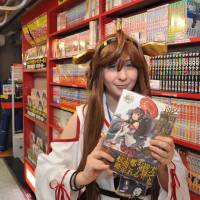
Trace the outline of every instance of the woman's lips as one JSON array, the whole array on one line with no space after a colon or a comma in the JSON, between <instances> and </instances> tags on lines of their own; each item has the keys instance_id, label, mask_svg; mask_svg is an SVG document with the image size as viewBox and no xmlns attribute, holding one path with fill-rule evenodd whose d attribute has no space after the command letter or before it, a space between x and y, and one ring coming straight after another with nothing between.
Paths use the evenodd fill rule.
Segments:
<instances>
[{"instance_id":1,"label":"woman's lips","mask_svg":"<svg viewBox=\"0 0 200 200\"><path fill-rule=\"evenodd\" d=\"M116 85L117 88L122 89L126 89L128 86L128 84L124 84L126 85Z\"/></svg>"}]
</instances>

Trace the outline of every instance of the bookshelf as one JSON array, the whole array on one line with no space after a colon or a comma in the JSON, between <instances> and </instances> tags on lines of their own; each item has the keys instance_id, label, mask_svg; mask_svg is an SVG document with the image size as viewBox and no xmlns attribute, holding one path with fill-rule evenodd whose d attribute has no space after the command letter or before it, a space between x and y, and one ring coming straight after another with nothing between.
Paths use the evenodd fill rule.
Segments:
<instances>
[{"instance_id":1,"label":"bookshelf","mask_svg":"<svg viewBox=\"0 0 200 200\"><path fill-rule=\"evenodd\" d=\"M151 94L154 95L159 96L170 97L168 96L173 97L179 98L194 99L199 100L200 98L200 94L185 93L171 92L164 92L155 90L151 90Z\"/></svg>"},{"instance_id":2,"label":"bookshelf","mask_svg":"<svg viewBox=\"0 0 200 200\"><path fill-rule=\"evenodd\" d=\"M83 0L72 1L74 0L68 0L58 6L58 0L43 0L36 8L32 9L25 14L22 20L22 25L26 25L43 13L47 13L47 30L46 34L47 54L47 61L45 69L24 69L23 75L24 77L23 105L24 109L24 123L25 145L25 167L30 166L33 172L35 167L28 158L27 153L29 142L29 132L34 130L34 126L37 125L43 128L46 132L46 143L47 145L46 150L48 154L51 151L50 146L50 142L54 140L54 130L59 134L64 129L55 122L54 112L65 112L73 113L75 110L75 106L83 102L76 101L75 99L69 99L64 101L54 97L60 95L60 90L65 93L69 93L68 89L81 92L86 89L86 84L78 83L77 79L75 79L71 82L62 82L61 79L57 81L53 80L54 75L58 65L61 70L65 70L63 65L66 64L68 65L72 63L72 59L73 55L62 51L62 48L59 47L62 42L73 45L69 43L70 37L75 36L81 38L80 33L91 30L91 22L98 24L98 33L96 38L100 39L105 37L106 33L105 25L118 18L127 17L138 14L139 13L146 12L150 9L169 3L170 4L175 2L171 0L167 1L155 0L144 1L146 0L131 0L126 3L106 10L107 7L106 0L98 0L95 9L98 10L98 14L94 9L91 13L87 13L87 16L67 24L62 27L57 27L57 19L60 14L77 6L78 6L85 1ZM47 118L45 123L31 116L26 114L27 98L36 83L38 78L41 78L46 79L45 88L47 91ZM200 93L176 92L152 90L151 93L153 96L185 99L196 100L196 101L200 100ZM182 40L175 43L171 42L168 44L170 52L182 49L186 47L190 49L194 47L198 48L200 45L200 36ZM200 147L199 144L194 143L178 138L174 138L175 143L191 150L199 151ZM26 40L24 34L22 39L23 47L23 54L24 58L27 50L32 47ZM195 200L199 199L199 196L191 192L191 199ZM61 52L59 55L55 51L55 46ZM74 52L75 55L77 53L77 49ZM38 9L37 13L33 12ZM30 187L33 188L32 184ZM69 72L73 74L72 71Z\"/></svg>"}]
</instances>

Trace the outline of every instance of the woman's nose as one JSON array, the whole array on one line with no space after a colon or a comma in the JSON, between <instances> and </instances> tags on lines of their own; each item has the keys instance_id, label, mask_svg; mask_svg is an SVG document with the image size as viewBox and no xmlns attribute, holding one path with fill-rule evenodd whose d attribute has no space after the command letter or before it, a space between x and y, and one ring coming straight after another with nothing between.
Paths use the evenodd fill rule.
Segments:
<instances>
[{"instance_id":1,"label":"woman's nose","mask_svg":"<svg viewBox=\"0 0 200 200\"><path fill-rule=\"evenodd\" d=\"M123 66L122 68L119 72L118 70L118 75L119 79L124 80L127 78L127 72L125 68Z\"/></svg>"}]
</instances>

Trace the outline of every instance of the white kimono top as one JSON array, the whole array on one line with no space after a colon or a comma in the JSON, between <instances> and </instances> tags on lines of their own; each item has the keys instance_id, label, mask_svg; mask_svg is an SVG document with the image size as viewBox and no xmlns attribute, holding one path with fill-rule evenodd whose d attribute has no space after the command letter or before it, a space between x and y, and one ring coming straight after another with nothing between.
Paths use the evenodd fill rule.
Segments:
<instances>
[{"instance_id":1,"label":"white kimono top","mask_svg":"<svg viewBox=\"0 0 200 200\"><path fill-rule=\"evenodd\" d=\"M52 152L48 155L44 154L40 154L38 157L37 165L35 173L36 179L36 196L37 200L64 200L60 197L61 193L65 196L65 200L76 200L80 192L75 192L70 189L70 178L73 173L77 168L80 162L82 156L83 144L83 128L84 124L83 109L83 105L76 107L78 117L77 122L77 131L76 138L67 140L59 140L51 143ZM189 200L190 198L188 189L188 185L186 180L187 174L186 168L184 166L180 157L176 151L175 153L172 162L167 166L169 175L168 192L166 192L160 184L160 188L158 200ZM100 188L111 191L114 191L114 181L113 177L106 174L107 173L102 173L96 180ZM105 124L102 131L106 134L109 124L108 125L109 118L106 110L105 109ZM101 200L119 200L119 198L115 198L101 195ZM151 196L146 196L144 200L149 200Z\"/></svg>"}]
</instances>

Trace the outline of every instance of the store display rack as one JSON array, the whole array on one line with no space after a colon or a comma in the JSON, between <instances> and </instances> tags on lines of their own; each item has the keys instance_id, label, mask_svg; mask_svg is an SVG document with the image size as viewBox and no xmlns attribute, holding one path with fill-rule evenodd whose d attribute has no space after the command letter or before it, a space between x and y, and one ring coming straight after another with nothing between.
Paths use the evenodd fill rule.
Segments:
<instances>
[{"instance_id":1,"label":"store display rack","mask_svg":"<svg viewBox=\"0 0 200 200\"><path fill-rule=\"evenodd\" d=\"M71 0L66 1L60 5L58 5L56 0L44 1L33 10L28 11L23 18L23 24L27 23L41 14L47 12L47 66L45 70L24 70L23 74L24 76L24 91L23 95L24 101L24 108L26 107L27 97L30 93L30 89L34 87L35 74L43 73L46 78L47 100L47 122L45 123L38 120L26 114L26 109L24 109L24 123L25 145L25 175L28 180L27 169L33 178L34 176L34 170L35 166L30 162L27 156L27 151L29 143L29 133L34 130L34 124L38 125L44 128L47 134L47 153L51 152L50 143L53 139L52 132L55 130L61 133L63 129L54 123L53 116L53 109L55 108L72 112L76 111L74 106L65 107L58 103L53 102L53 87L55 86L79 88L85 88L78 85L71 85L53 82L53 78L52 68L57 64L65 62L65 61L70 62L73 57L69 56L62 58L54 58L52 50L53 46L53 42L55 39L59 39L67 35L79 32L81 30L89 28L89 23L94 20L98 21L99 40L105 37L105 24L113 19L127 15L144 11L148 8L151 8L156 6L165 4L173 1L148 0L150 1L140 0L135 0L107 11L105 9L106 0L99 0L99 14L87 19L85 19L80 22L75 22L58 31L56 26L57 22L57 14L81 3L84 0L79 0L75 1ZM155 91L151 91L151 94L157 96L181 98L200 100L200 94L184 93L169 92ZM182 49L186 45L195 45L200 46L200 36L195 38L191 38L190 41L185 41L178 44L169 44L169 48L179 45ZM179 145L200 151L200 144L196 144L175 138L174 141ZM23 36L23 55L26 51L30 47ZM199 199L199 196L192 193L190 198L193 200ZM29 180L27 182L34 191L34 183ZM38 9L37 15L32 13L37 9ZM31 167L32 173L29 171Z\"/></svg>"}]
</instances>

